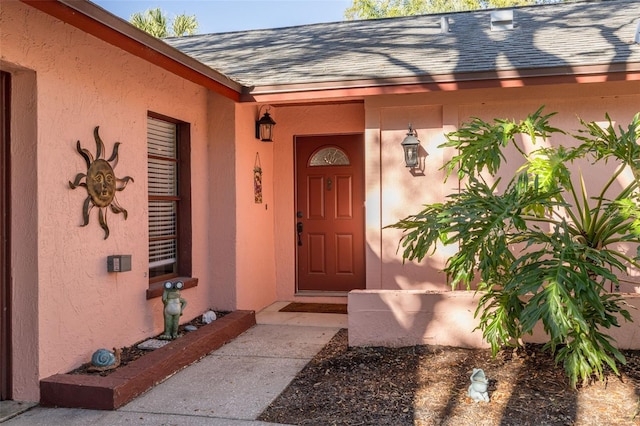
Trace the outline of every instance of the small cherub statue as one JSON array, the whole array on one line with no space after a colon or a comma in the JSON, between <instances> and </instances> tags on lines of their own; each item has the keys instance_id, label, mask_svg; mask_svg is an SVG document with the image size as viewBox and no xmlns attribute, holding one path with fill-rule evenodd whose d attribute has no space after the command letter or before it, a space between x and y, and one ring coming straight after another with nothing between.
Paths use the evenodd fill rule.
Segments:
<instances>
[{"instance_id":1,"label":"small cherub statue","mask_svg":"<svg viewBox=\"0 0 640 426\"><path fill-rule=\"evenodd\" d=\"M164 333L159 336L159 339L166 340L173 340L179 337L178 334L179 320L183 313L183 311L187 304L186 300L180 297L180 290L185 285L180 281L175 282L167 281L164 285L164 289L162 299L164 306Z\"/></svg>"},{"instance_id":2,"label":"small cherub statue","mask_svg":"<svg viewBox=\"0 0 640 426\"><path fill-rule=\"evenodd\" d=\"M474 368L471 377L470 375L471 383L468 389L468 396L476 402L482 401L489 402L489 399L487 390L489 381L488 381L483 370Z\"/></svg>"}]
</instances>

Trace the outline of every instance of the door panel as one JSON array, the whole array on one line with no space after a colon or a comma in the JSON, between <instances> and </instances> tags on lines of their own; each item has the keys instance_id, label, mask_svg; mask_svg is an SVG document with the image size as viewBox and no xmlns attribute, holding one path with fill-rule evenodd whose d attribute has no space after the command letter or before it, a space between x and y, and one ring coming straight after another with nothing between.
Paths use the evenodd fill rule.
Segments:
<instances>
[{"instance_id":1,"label":"door panel","mask_svg":"<svg viewBox=\"0 0 640 426\"><path fill-rule=\"evenodd\" d=\"M324 186L324 176L309 176L308 181L308 187L307 192L308 196L307 203L308 216L310 219L321 220L325 219L325 209Z\"/></svg>"},{"instance_id":2,"label":"door panel","mask_svg":"<svg viewBox=\"0 0 640 426\"><path fill-rule=\"evenodd\" d=\"M326 274L327 270L325 256L326 251L325 236L324 234L308 234L308 252L307 256L308 262L308 270L310 274Z\"/></svg>"},{"instance_id":3,"label":"door panel","mask_svg":"<svg viewBox=\"0 0 640 426\"><path fill-rule=\"evenodd\" d=\"M353 235L349 234L341 235L337 234L336 237L336 274L351 274L355 273L354 257L353 254L355 250L353 239Z\"/></svg>"},{"instance_id":4,"label":"door panel","mask_svg":"<svg viewBox=\"0 0 640 426\"><path fill-rule=\"evenodd\" d=\"M352 199L353 195L352 190L352 176L336 176L336 218L343 219L353 219Z\"/></svg>"},{"instance_id":5,"label":"door panel","mask_svg":"<svg viewBox=\"0 0 640 426\"><path fill-rule=\"evenodd\" d=\"M296 210L298 235L297 242L297 291L323 291L341 292L365 288L364 245L364 199L362 150L363 146L363 135L341 135L331 136L296 137Z\"/></svg>"}]
</instances>

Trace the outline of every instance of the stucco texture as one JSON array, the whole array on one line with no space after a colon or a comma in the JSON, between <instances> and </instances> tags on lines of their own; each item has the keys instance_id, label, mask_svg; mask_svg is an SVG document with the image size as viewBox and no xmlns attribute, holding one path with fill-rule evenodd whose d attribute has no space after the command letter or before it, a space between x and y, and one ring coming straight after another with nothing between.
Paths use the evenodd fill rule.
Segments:
<instances>
[{"instance_id":1,"label":"stucco texture","mask_svg":"<svg viewBox=\"0 0 640 426\"><path fill-rule=\"evenodd\" d=\"M294 152L295 138L301 136L364 133L364 108L361 102L346 102L341 104L317 105L282 105L274 108L274 118L277 123L276 130L276 139L273 145L273 194L277 209L275 220L275 260L277 280L277 300L292 300L296 292L296 271L295 258L296 242L295 238L294 171ZM321 302L329 300L346 302L346 298L324 298L320 296L310 296L298 295L295 300Z\"/></svg>"},{"instance_id":2,"label":"stucco texture","mask_svg":"<svg viewBox=\"0 0 640 426\"><path fill-rule=\"evenodd\" d=\"M396 307L418 300L420 292L445 292L449 290L442 268L449 253L442 251L419 262L403 262L398 248L399 232L385 227L458 189L454 178L443 184L442 166L453 153L438 147L446 134L472 117L521 119L544 104L548 112L558 112L551 124L574 132L580 119L603 121L606 113L623 125L639 110L640 94L637 81L594 79L558 84L550 80L530 86L523 79L495 80L492 88L459 88L455 82L441 86L426 85L420 94L366 89L278 93L257 102L237 102L222 97L22 3L2 1L0 13L0 68L12 74L12 216L13 338L14 399L38 400L38 379L67 371L87 361L95 349L125 346L161 331L163 324L161 299L146 300L148 284L147 163L146 132L149 111L187 122L191 124L192 269L200 285L182 292L189 303L184 315L185 322L208 309L261 309L276 301L347 302L346 295L312 295L296 293L296 257L294 155L295 137L340 134L364 134L365 238L366 272L366 299L356 307L370 327L372 317L387 315L388 321L377 321L376 334L398 340L397 330L410 330L408 316L398 321L396 309L379 314L370 312L383 308L374 291L404 292L408 299L391 293ZM95 156L94 127L98 126L109 157L116 142L121 142L115 176L135 179L116 198L128 212L128 219L108 213L109 237L106 241L94 207L87 227L81 227L83 203L87 196L85 188L70 189L68 182L87 167L75 148L77 141ZM404 167L401 144L411 123L421 143L421 166L415 170ZM254 124L266 106L276 122L274 142L265 144L254 137ZM106 258L113 254L132 254L132 272L107 273ZM262 170L263 203L254 201L253 171L258 159ZM421 342L431 342L427 314L412 337ZM624 284L624 292L639 292L639 281L633 274ZM452 296L438 296L437 310L441 317ZM590 168L586 180L597 179L610 171ZM469 345L477 343L475 336L459 335ZM557 137L548 143L568 142L567 137ZM514 171L520 164L508 165Z\"/></svg>"},{"instance_id":3,"label":"stucco texture","mask_svg":"<svg viewBox=\"0 0 640 426\"><path fill-rule=\"evenodd\" d=\"M638 94L636 82L613 82L591 85L587 88L576 85L525 87L502 89L479 89L451 92L440 92L401 96L381 96L368 98L365 104L366 125L367 185L367 289L408 290L449 290L446 278L441 271L447 258L455 248L441 250L419 262L403 262L397 245L402 234L397 230L384 228L411 214L418 213L424 204L442 201L446 195L456 192L459 183L453 175L443 184L444 172L441 168L453 153L438 147L444 140L444 135L476 116L490 121L495 118L510 118L520 120L544 105L547 113L558 112L551 120L551 125L575 134L580 126L579 119L604 122L606 112L620 125L626 126L637 111ZM417 130L422 149L427 153L422 168L416 172L404 167L400 145L409 123ZM587 184L601 185L601 177L612 174L615 165L597 166L575 163L574 172L583 172ZM640 285L633 276L625 277L623 292L637 292ZM518 155L508 155L505 170L513 172L522 165ZM559 144L576 143L569 135L557 135L544 143ZM619 188L627 183L628 175L623 175ZM537 147L526 141L529 150Z\"/></svg>"},{"instance_id":4,"label":"stucco texture","mask_svg":"<svg viewBox=\"0 0 640 426\"><path fill-rule=\"evenodd\" d=\"M579 119L603 121L607 112L621 124L628 123L635 113L639 97L636 82L591 83L588 88L572 85L478 89L450 92L436 92L399 96L386 95L366 97L362 103L347 99L323 105L278 104L272 111L277 121L275 141L273 145L273 192L275 203L274 230L277 300L317 301L321 299L296 293L294 178L294 141L296 136L363 132L365 136L364 149L365 160L366 260L366 289L446 291L451 290L441 269L454 247L439 251L420 262L403 262L397 246L402 233L385 227L421 209L424 204L442 201L446 195L456 191L459 183L453 176L443 184L444 176L443 165L454 154L438 146L445 141L444 135L475 116L489 120L504 117L521 120L544 104L546 112L559 112L552 120L553 126L575 133L579 126ZM410 123L416 131L421 144L420 168L414 170L404 167L401 144ZM611 171L590 168L585 176L588 182ZM558 135L547 143L572 143L571 137ZM638 287L631 276L623 291L636 292ZM506 168L514 172L521 164L512 157ZM584 171L590 165L579 165Z\"/></svg>"},{"instance_id":5,"label":"stucco texture","mask_svg":"<svg viewBox=\"0 0 640 426\"><path fill-rule=\"evenodd\" d=\"M161 331L163 324L161 299L146 300L148 258L146 122L148 110L191 123L192 217L194 229L207 230L212 221L209 212L222 188L233 191L233 164L218 164L219 187L209 184L209 161L211 140L207 105L218 96L19 2L3 2L0 18L0 41L3 68L30 70L35 77L34 93L14 93L16 97L33 96L37 107L14 112L35 124L34 139L25 140L29 148L20 148L26 154L14 160L15 175L13 240L16 265L22 264L17 254L25 254L35 262L30 266L37 272L24 275L30 282L16 283L14 293L14 338L14 350L21 356L14 359L14 399L38 400L37 379L68 371L87 361L95 349L125 346ZM106 240L98 222L97 207L91 211L88 225L82 228L82 205L88 194L84 188L70 189L68 182L79 173L86 173L86 163L75 149L76 141L95 156L97 152L92 130L98 125L108 159L116 142L121 142L115 173L117 177L131 176L134 180L116 198L128 212L128 218L107 212L110 235ZM216 305L215 293L209 284L212 269L208 255L215 233L193 232L193 275L199 279L199 287L182 291L189 304L184 313L185 321ZM120 273L107 273L106 257L113 254L132 254L132 271ZM28 177L35 183L25 188L18 186L24 170L29 170ZM37 212L37 221L24 226L31 214L31 207ZM219 308L233 308L234 301L227 298ZM233 106L222 103L218 113L227 108L233 118ZM214 143L224 145L231 142L227 139ZM20 325L25 318L29 328ZM233 228L231 223L217 224ZM34 200L26 204L21 199Z\"/></svg>"}]
</instances>

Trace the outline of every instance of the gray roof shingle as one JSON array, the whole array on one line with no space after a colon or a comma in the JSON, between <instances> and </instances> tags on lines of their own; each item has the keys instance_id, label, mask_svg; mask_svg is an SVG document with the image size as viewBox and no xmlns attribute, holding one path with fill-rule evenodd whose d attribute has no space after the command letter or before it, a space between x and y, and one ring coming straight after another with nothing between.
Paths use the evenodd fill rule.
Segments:
<instances>
[{"instance_id":1,"label":"gray roof shingle","mask_svg":"<svg viewBox=\"0 0 640 426\"><path fill-rule=\"evenodd\" d=\"M640 63L640 45L633 42L640 16L640 0L604 0L515 8L514 13L515 29L497 32L490 29L490 10L319 24L283 28L201 35L166 39L169 44L247 87L260 86L336 82L374 79L378 80L483 72L527 70L633 63ZM442 34L439 23L443 16L449 16L450 31Z\"/></svg>"}]
</instances>

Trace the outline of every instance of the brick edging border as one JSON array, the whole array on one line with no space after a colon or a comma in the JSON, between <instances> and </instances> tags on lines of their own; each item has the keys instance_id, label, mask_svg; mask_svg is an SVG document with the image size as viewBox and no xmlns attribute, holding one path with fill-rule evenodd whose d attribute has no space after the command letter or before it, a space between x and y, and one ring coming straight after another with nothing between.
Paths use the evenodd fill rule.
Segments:
<instances>
[{"instance_id":1,"label":"brick edging border","mask_svg":"<svg viewBox=\"0 0 640 426\"><path fill-rule=\"evenodd\" d=\"M183 368L202 358L212 351L222 346L256 324L255 311L235 311L174 341L159 349L153 351L106 376L59 374L40 380L40 405L50 407L82 408L104 410L114 410L124 405Z\"/></svg>"}]
</instances>

